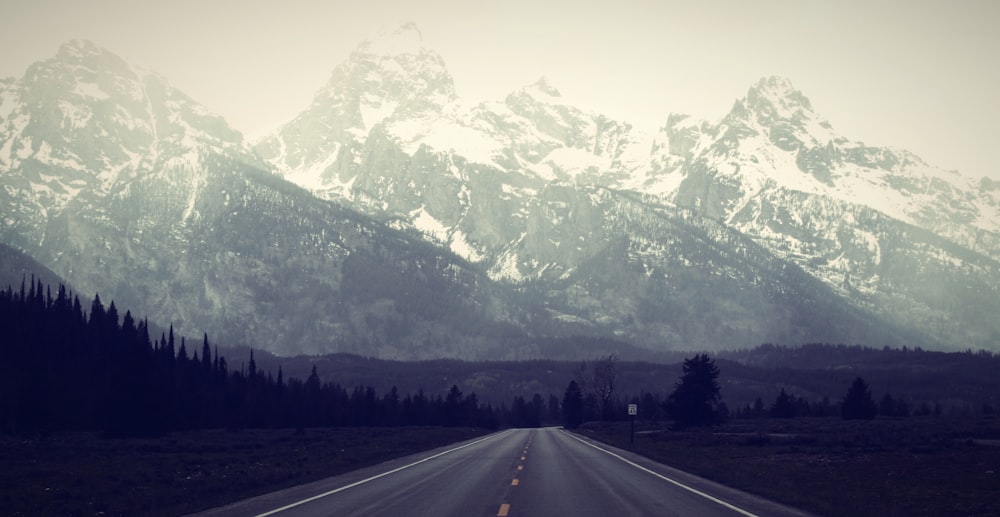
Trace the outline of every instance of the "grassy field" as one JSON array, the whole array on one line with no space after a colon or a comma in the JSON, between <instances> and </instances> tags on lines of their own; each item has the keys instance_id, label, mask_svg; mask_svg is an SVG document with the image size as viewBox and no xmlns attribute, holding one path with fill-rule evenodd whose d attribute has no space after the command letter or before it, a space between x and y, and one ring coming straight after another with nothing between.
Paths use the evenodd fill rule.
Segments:
<instances>
[{"instance_id":1,"label":"grassy field","mask_svg":"<svg viewBox=\"0 0 1000 517\"><path fill-rule=\"evenodd\" d=\"M304 430L301 434L291 430L204 431L172 434L157 439L102 439L91 433L68 434L28 440L0 436L0 513L7 516L70 515L88 516L97 515L179 515L337 474L487 433L482 430L458 428L336 428Z\"/></svg>"},{"instance_id":2,"label":"grassy field","mask_svg":"<svg viewBox=\"0 0 1000 517\"><path fill-rule=\"evenodd\" d=\"M586 426L580 433L718 482L824 516L901 516L1000 515L1000 419L915 418L864 422L835 419L766 419L742 421L706 430L676 432L657 427L638 427L634 445L630 446L628 424Z\"/></svg>"}]
</instances>

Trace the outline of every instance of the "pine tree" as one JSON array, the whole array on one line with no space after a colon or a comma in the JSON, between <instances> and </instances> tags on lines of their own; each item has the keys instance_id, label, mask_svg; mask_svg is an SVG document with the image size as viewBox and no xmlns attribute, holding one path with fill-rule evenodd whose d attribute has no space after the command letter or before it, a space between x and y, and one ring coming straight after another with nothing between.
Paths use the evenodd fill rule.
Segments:
<instances>
[{"instance_id":1,"label":"pine tree","mask_svg":"<svg viewBox=\"0 0 1000 517\"><path fill-rule=\"evenodd\" d=\"M794 402L793 397L786 393L782 388L769 412L771 417L780 418L791 418L795 417L797 412Z\"/></svg>"},{"instance_id":2,"label":"pine tree","mask_svg":"<svg viewBox=\"0 0 1000 517\"><path fill-rule=\"evenodd\" d=\"M164 353L168 358L170 363L172 364L176 356L175 351L175 342L174 335L173 326L171 323L169 330L169 335L168 339Z\"/></svg>"},{"instance_id":3,"label":"pine tree","mask_svg":"<svg viewBox=\"0 0 1000 517\"><path fill-rule=\"evenodd\" d=\"M445 399L444 414L444 422L446 426L457 426L461 424L463 415L461 411L462 393L456 385L452 385Z\"/></svg>"},{"instance_id":4,"label":"pine tree","mask_svg":"<svg viewBox=\"0 0 1000 517\"><path fill-rule=\"evenodd\" d=\"M849 389L843 400L841 410L842 418L850 420L871 420L875 417L877 410L872 394L867 384L861 377L857 377Z\"/></svg>"},{"instance_id":5,"label":"pine tree","mask_svg":"<svg viewBox=\"0 0 1000 517\"><path fill-rule=\"evenodd\" d=\"M582 390L575 380L571 380L565 391L562 403L562 412L563 424L566 428L573 429L577 428L582 424L584 415L584 400Z\"/></svg>"},{"instance_id":6,"label":"pine tree","mask_svg":"<svg viewBox=\"0 0 1000 517\"><path fill-rule=\"evenodd\" d=\"M686 359L682 365L683 373L665 404L666 413L674 420L674 426L678 428L716 424L723 419L720 410L721 395L718 381L719 371L714 362L707 354L699 354L690 359Z\"/></svg>"},{"instance_id":7,"label":"pine tree","mask_svg":"<svg viewBox=\"0 0 1000 517\"><path fill-rule=\"evenodd\" d=\"M202 354L202 366L204 371L208 372L212 370L212 354L208 338L206 333L204 333L203 341Z\"/></svg>"}]
</instances>

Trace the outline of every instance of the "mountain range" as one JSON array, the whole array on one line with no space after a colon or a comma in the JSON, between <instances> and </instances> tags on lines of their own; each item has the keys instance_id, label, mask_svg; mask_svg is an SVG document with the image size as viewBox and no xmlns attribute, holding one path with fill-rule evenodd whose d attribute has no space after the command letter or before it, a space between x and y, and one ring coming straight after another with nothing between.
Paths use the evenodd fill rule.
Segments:
<instances>
[{"instance_id":1,"label":"mountain range","mask_svg":"<svg viewBox=\"0 0 1000 517\"><path fill-rule=\"evenodd\" d=\"M410 23L361 44L318 90L310 106L272 133L253 143L160 77L86 41L67 42L57 55L0 84L0 242L24 252L80 288L197 336L201 332L284 355L342 352L401 359L441 357L507 359L551 356L553 339L563 348L596 337L649 350L714 350L774 343L841 342L873 345L995 349L1000 338L1000 183L936 168L906 150L870 147L839 135L786 78L764 77L719 122L666 113L660 131L647 135L628 123L571 104L544 78L497 101L469 104L459 96L442 57L424 45L419 30Z\"/></svg>"}]
</instances>

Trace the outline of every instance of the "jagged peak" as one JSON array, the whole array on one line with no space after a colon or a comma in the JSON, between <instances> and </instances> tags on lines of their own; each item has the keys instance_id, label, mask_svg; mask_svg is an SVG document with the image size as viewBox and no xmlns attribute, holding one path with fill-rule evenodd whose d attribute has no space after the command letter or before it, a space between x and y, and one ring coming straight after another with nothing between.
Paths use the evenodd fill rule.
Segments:
<instances>
[{"instance_id":1,"label":"jagged peak","mask_svg":"<svg viewBox=\"0 0 1000 517\"><path fill-rule=\"evenodd\" d=\"M702 125L704 121L686 113L672 112L667 117L666 124L660 128L663 130L673 129L687 127L696 127Z\"/></svg>"},{"instance_id":2,"label":"jagged peak","mask_svg":"<svg viewBox=\"0 0 1000 517\"><path fill-rule=\"evenodd\" d=\"M786 118L794 115L798 112L812 112L812 107L808 98L798 90L788 78L777 76L769 76L761 79L749 89L746 98L747 108L757 111L773 112L773 114L781 118Z\"/></svg>"},{"instance_id":3,"label":"jagged peak","mask_svg":"<svg viewBox=\"0 0 1000 517\"><path fill-rule=\"evenodd\" d=\"M81 39L72 39L60 46L56 56L56 60L61 62L73 64L93 64L99 62L105 69L110 63L115 63L117 67L122 67L133 68L125 59L109 50L102 47L89 40Z\"/></svg>"},{"instance_id":4,"label":"jagged peak","mask_svg":"<svg viewBox=\"0 0 1000 517\"><path fill-rule=\"evenodd\" d=\"M71 55L78 56L99 54L108 52L89 40L75 38L63 43L60 47L58 53L60 55Z\"/></svg>"},{"instance_id":5,"label":"jagged peak","mask_svg":"<svg viewBox=\"0 0 1000 517\"><path fill-rule=\"evenodd\" d=\"M419 28L413 23L404 23L381 31L375 36L358 45L348 59L336 66L326 84L315 94L313 107L327 105L329 99L335 99L333 107L348 99L348 103L358 102L357 96L367 96L391 102L408 102L421 98L430 100L432 104L439 104L453 101L457 96L454 90L454 81L444 61L438 53L424 44ZM369 101L365 104L384 104L384 102Z\"/></svg>"},{"instance_id":6,"label":"jagged peak","mask_svg":"<svg viewBox=\"0 0 1000 517\"><path fill-rule=\"evenodd\" d=\"M88 40L82 39L72 39L61 45L54 58L33 64L29 70L40 68L45 69L53 66L60 67L80 68L96 72L113 74L125 77L130 80L139 78L154 77L166 86L170 83L163 76L141 66L137 66L119 55Z\"/></svg>"},{"instance_id":7,"label":"jagged peak","mask_svg":"<svg viewBox=\"0 0 1000 517\"><path fill-rule=\"evenodd\" d=\"M783 76L772 75L763 77L750 89L755 90L767 90L783 92L796 92L798 91L790 79Z\"/></svg>"},{"instance_id":8,"label":"jagged peak","mask_svg":"<svg viewBox=\"0 0 1000 517\"><path fill-rule=\"evenodd\" d=\"M523 89L527 91L532 90L537 91L549 97L562 97L561 92L551 84L550 80L546 77L542 76L535 82Z\"/></svg>"}]
</instances>

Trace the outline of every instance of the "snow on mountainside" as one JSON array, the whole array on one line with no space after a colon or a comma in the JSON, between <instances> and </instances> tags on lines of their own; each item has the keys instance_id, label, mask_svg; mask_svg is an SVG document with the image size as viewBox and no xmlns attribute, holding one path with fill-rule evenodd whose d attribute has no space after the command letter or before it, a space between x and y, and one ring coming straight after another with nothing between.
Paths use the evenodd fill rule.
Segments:
<instances>
[{"instance_id":1,"label":"snow on mountainside","mask_svg":"<svg viewBox=\"0 0 1000 517\"><path fill-rule=\"evenodd\" d=\"M55 58L33 65L22 79L0 81L0 239L28 253L84 291L99 291L139 311L189 330L204 330L283 353L355 352L397 358L457 357L494 358L538 354L529 336L609 336L649 348L711 349L812 341L944 347L995 347L1000 334L1000 238L996 183L934 168L906 151L865 146L839 135L786 79L764 78L715 123L675 113L655 135L569 103L544 78L497 101L468 105L461 99L440 55L425 46L416 26L406 25L360 45L319 90L309 107L250 149L237 131L159 78L85 41L66 44Z\"/></svg>"},{"instance_id":2,"label":"snow on mountainside","mask_svg":"<svg viewBox=\"0 0 1000 517\"><path fill-rule=\"evenodd\" d=\"M74 41L62 47L55 58L31 66L24 78L2 83L2 166L0 170L0 235L3 243L27 253L60 274L83 293L96 293L155 321L174 324L182 335L197 335L204 330L223 342L259 346L284 354L348 351L396 358L475 357L499 343L496 335L517 336L507 295L457 257L385 226L352 210L325 202L278 178L244 143L239 132L161 79L88 42ZM475 338L466 338L471 326L480 330Z\"/></svg>"},{"instance_id":3,"label":"snow on mountainside","mask_svg":"<svg viewBox=\"0 0 1000 517\"><path fill-rule=\"evenodd\" d=\"M803 269L849 303L907 327L916 327L945 342L959 326L958 338L985 345L1000 334L1000 327L957 316L964 297L956 294L943 303L940 292L959 293L969 284L968 303L988 300L997 292L1000 251L1000 211L994 182L973 180L929 165L904 150L869 147L839 135L786 78L762 78L718 123L672 114L657 135L644 135L628 124L570 105L544 78L499 100L468 107L458 96L442 60L422 43L412 24L362 45L336 70L311 107L256 147L291 180L328 199L337 199L400 228L413 228L429 239L486 268L493 279L514 284L566 282L608 249L610 236L604 232L613 203L599 208L551 194L567 186L586 192L636 193L663 206L694 210L746 235L778 257ZM380 124L371 125L349 113L375 110ZM622 319L610 325L624 337L638 338ZM595 313L569 318L590 322L615 320ZM368 49L403 47L405 51L391 56ZM958 323L926 325L927 316ZM405 111L398 106L415 104L422 109ZM326 128L310 121L338 121ZM427 96L417 104L413 92Z\"/></svg>"},{"instance_id":4,"label":"snow on mountainside","mask_svg":"<svg viewBox=\"0 0 1000 517\"><path fill-rule=\"evenodd\" d=\"M514 93L503 102L485 103L469 108L455 94L453 80L439 55L423 46L419 30L410 23L359 46L346 62L336 68L330 80L317 94L310 107L271 136L260 140L256 149L296 183L331 197L352 197L350 187L359 157L357 151L377 124L384 124L384 134L410 157L424 147L435 152L455 153L470 162L546 179L568 179L581 174L605 173L616 168L627 170L638 168L649 150L642 137L631 137L631 126L583 111L562 101L558 91L543 79ZM353 150L345 155L343 149Z\"/></svg>"},{"instance_id":5,"label":"snow on mountainside","mask_svg":"<svg viewBox=\"0 0 1000 517\"><path fill-rule=\"evenodd\" d=\"M771 77L759 81L718 124L693 125L679 117L661 134L660 155L652 162L665 164L652 176L669 178L677 189L663 193L665 199L723 221L789 261L795 263L854 303L906 326L919 328L944 340L970 341L985 346L997 338L997 327L987 322L981 307L997 308L1000 243L1000 206L988 180L973 181L955 172L932 167L911 153L896 149L869 147L837 135L831 125L814 112L807 98L785 79ZM661 152L665 148L679 147L678 152Z\"/></svg>"},{"instance_id":6,"label":"snow on mountainside","mask_svg":"<svg viewBox=\"0 0 1000 517\"><path fill-rule=\"evenodd\" d=\"M104 196L153 171L176 170L182 173L165 176L165 180L185 184L186 206L190 206L200 175L200 161L206 152L237 156L248 162L261 163L243 142L242 137L221 119L171 87L160 77L132 65L87 41L73 41L61 47L55 58L31 66L21 81L7 83L2 95L0 126L0 157L2 196L22 218L9 218L3 230L6 238L30 248L45 240L47 215L60 212L80 196Z\"/></svg>"},{"instance_id":7,"label":"snow on mountainside","mask_svg":"<svg viewBox=\"0 0 1000 517\"><path fill-rule=\"evenodd\" d=\"M277 133L259 141L255 149L264 158L270 161L291 181L316 192L325 192L327 197L351 197L351 182L357 175L361 149L373 129L394 118L406 119L410 124L401 133L412 138L436 127L448 116L448 109L456 99L453 80L446 70L440 56L423 46L419 31L413 24L402 27L375 40L361 44L345 63L336 68L327 84L318 91L310 107L294 119L280 128Z\"/></svg>"},{"instance_id":8,"label":"snow on mountainside","mask_svg":"<svg viewBox=\"0 0 1000 517\"><path fill-rule=\"evenodd\" d=\"M901 149L868 147L838 135L828 122L814 112L808 99L784 78L771 77L763 79L750 89L746 97L737 101L730 113L711 130L715 137L703 146L700 154L691 160L691 167L739 188L715 200L696 197L678 188L679 201L685 204L706 203L705 211L728 219L763 191L778 188L822 196L875 209L895 219L940 233L966 246L976 246L975 240L963 234L969 231L1000 232L1000 205L995 194L981 187L983 182L929 165L913 154ZM999 259L998 249L979 249Z\"/></svg>"}]
</instances>

